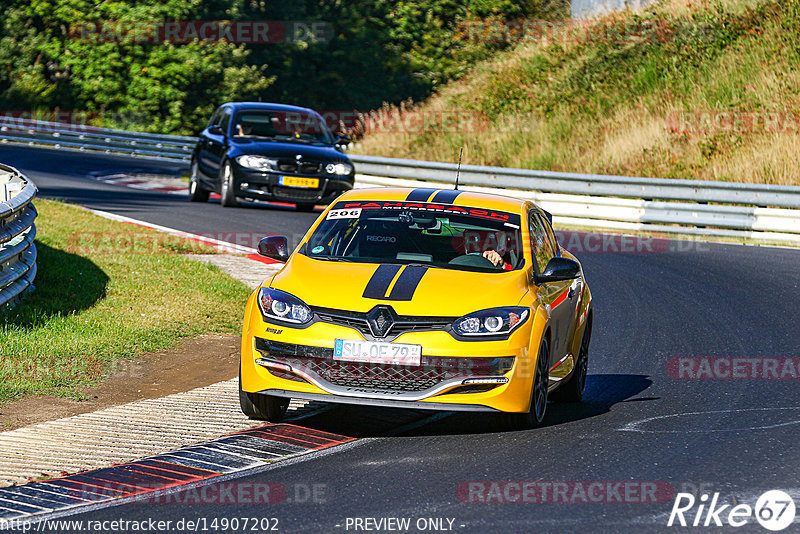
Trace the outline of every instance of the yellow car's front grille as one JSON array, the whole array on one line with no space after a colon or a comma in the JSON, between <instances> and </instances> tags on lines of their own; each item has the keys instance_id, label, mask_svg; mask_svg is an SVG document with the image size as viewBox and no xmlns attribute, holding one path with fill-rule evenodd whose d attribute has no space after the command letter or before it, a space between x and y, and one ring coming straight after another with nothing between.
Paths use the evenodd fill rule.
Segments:
<instances>
[{"instance_id":1,"label":"yellow car's front grille","mask_svg":"<svg viewBox=\"0 0 800 534\"><path fill-rule=\"evenodd\" d=\"M457 317L416 316L398 316L393 314L392 324L381 338L393 339L404 333L415 331L427 331L446 330ZM368 314L341 310L313 307L314 314L321 321L355 329L367 339L374 337L369 324Z\"/></svg>"},{"instance_id":2,"label":"yellow car's front grille","mask_svg":"<svg viewBox=\"0 0 800 534\"><path fill-rule=\"evenodd\" d=\"M333 359L333 349L292 344L256 338L256 348L265 359L290 366L293 371L339 387L353 387L392 392L420 392L434 387L448 380L478 377L501 377L513 367L515 357L502 357L494 358L480 357L474 358L440 357L423 355L420 366L389 365L372 363L342 361Z\"/></svg>"}]
</instances>

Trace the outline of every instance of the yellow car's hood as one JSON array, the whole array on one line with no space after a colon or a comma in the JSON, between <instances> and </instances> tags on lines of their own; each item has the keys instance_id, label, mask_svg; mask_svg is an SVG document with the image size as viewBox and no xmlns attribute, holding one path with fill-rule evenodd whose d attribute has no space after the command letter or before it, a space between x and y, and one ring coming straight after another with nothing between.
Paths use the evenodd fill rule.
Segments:
<instances>
[{"instance_id":1,"label":"yellow car's hood","mask_svg":"<svg viewBox=\"0 0 800 534\"><path fill-rule=\"evenodd\" d=\"M399 315L458 316L491 307L516 305L527 290L525 270L491 273L485 273L416 266L386 265L339 262L312 259L300 254L293 254L286 266L273 278L270 287L291 293L311 306L365 312L380 303L389 304Z\"/></svg>"}]
</instances>

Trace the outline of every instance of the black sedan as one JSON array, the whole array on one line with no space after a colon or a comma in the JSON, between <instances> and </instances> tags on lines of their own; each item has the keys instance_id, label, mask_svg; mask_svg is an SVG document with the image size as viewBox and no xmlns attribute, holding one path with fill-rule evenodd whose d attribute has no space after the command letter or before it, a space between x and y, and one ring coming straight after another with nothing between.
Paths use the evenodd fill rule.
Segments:
<instances>
[{"instance_id":1,"label":"black sedan","mask_svg":"<svg viewBox=\"0 0 800 534\"><path fill-rule=\"evenodd\" d=\"M352 189L354 181L354 167L342 148L350 140L345 136L334 136L321 116L313 110L299 107L266 103L237 102L224 104L216 110L200 136L192 157L189 199L195 202L206 202L211 192L220 193L222 206L236 206L239 198L294 203L300 211L311 211L315 205L329 203L343 192Z\"/></svg>"}]
</instances>

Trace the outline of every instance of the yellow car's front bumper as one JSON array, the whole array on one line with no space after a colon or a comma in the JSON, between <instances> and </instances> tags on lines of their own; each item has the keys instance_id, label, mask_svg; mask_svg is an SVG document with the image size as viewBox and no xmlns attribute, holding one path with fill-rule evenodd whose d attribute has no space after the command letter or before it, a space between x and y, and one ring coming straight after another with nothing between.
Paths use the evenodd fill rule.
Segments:
<instances>
[{"instance_id":1,"label":"yellow car's front bumper","mask_svg":"<svg viewBox=\"0 0 800 534\"><path fill-rule=\"evenodd\" d=\"M445 331L414 331L401 334L393 342L422 345L423 364L419 367L392 367L360 363L334 362L332 356L335 339L365 339L356 329L320 321L303 328L294 328L265 322L251 295L246 312L242 340L241 369L241 384L244 391L279 396L333 402L413 408L451 410L525 412L529 409L535 362L546 319L542 312L530 317L505 340L493 341L459 341ZM486 383L488 379L503 383ZM393 385L385 388L388 379Z\"/></svg>"}]
</instances>

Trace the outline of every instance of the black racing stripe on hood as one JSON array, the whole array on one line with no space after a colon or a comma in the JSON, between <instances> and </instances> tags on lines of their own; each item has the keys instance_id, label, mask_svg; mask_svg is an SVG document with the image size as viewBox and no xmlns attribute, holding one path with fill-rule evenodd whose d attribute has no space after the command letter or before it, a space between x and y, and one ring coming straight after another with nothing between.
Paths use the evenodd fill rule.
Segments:
<instances>
[{"instance_id":1,"label":"black racing stripe on hood","mask_svg":"<svg viewBox=\"0 0 800 534\"><path fill-rule=\"evenodd\" d=\"M385 295L392 281L402 267L401 265L380 265L373 274L364 290L363 298L378 299L385 300Z\"/></svg>"},{"instance_id":2,"label":"black racing stripe on hood","mask_svg":"<svg viewBox=\"0 0 800 534\"><path fill-rule=\"evenodd\" d=\"M427 201L430 196L436 191L436 189L430 188L417 188L410 192L407 197L405 201Z\"/></svg>"},{"instance_id":3,"label":"black racing stripe on hood","mask_svg":"<svg viewBox=\"0 0 800 534\"><path fill-rule=\"evenodd\" d=\"M403 271L396 282L387 300L398 301L411 301L416 289L428 268L424 266L409 265Z\"/></svg>"},{"instance_id":4,"label":"black racing stripe on hood","mask_svg":"<svg viewBox=\"0 0 800 534\"><path fill-rule=\"evenodd\" d=\"M455 200L462 192L457 190L441 190L432 198L431 202L438 203L443 203L452 204Z\"/></svg>"}]
</instances>

